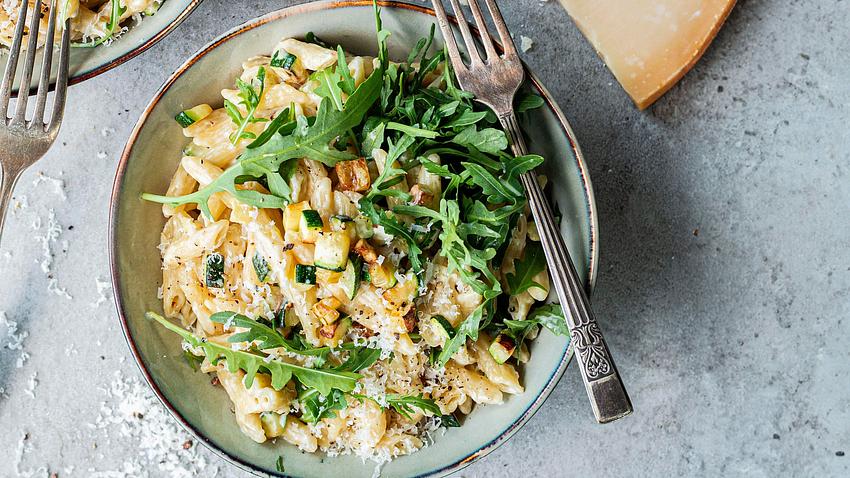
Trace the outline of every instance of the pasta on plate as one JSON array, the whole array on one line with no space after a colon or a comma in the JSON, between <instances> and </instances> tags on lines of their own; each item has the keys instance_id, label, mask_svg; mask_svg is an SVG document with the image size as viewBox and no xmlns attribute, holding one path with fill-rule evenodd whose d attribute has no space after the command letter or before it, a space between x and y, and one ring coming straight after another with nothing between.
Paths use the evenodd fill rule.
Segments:
<instances>
[{"instance_id":1,"label":"pasta on plate","mask_svg":"<svg viewBox=\"0 0 850 478\"><path fill-rule=\"evenodd\" d=\"M131 23L138 23L143 17L155 14L163 0L58 0L60 18L70 18L71 38L75 46L89 47L107 43L121 35ZM0 6L0 42L7 47L11 46L22 0L4 0ZM40 15L38 46L44 46L50 0L42 0L40 11L34 12L36 0L28 0L27 23L27 29L33 14ZM23 41L28 41L26 32Z\"/></svg>"},{"instance_id":2,"label":"pasta on plate","mask_svg":"<svg viewBox=\"0 0 850 478\"><path fill-rule=\"evenodd\" d=\"M491 113L474 105L470 96L458 89L441 50L429 56L431 38L421 40L403 62L389 62L378 15L378 57L354 56L309 34L303 39L285 38L267 55L245 59L233 89L222 90L222 108L201 104L175 116L189 142L164 196L145 194L144 198L161 204L166 221L161 237L163 317L151 312L149 316L182 337L187 360L215 377L232 401L236 421L244 434L259 443L279 438L307 452L350 453L382 462L425 446L429 432L441 427L456 427L478 405L497 405L523 390L519 370L530 358L528 343L542 327L566 335L560 306L545 303L550 283L534 222L529 218L518 176L544 161L536 154L516 158L506 152L507 140ZM532 95L521 100L532 108L540 99Z\"/></svg>"}]
</instances>

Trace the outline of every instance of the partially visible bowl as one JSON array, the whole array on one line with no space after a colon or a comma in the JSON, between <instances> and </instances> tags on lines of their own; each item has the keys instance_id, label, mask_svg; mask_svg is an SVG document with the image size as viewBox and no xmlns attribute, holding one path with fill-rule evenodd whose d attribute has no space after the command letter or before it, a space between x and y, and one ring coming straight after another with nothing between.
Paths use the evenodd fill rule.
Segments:
<instances>
[{"instance_id":1,"label":"partially visible bowl","mask_svg":"<svg viewBox=\"0 0 850 478\"><path fill-rule=\"evenodd\" d=\"M304 454L288 444L257 444L240 433L225 394L210 387L208 378L184 365L178 338L143 318L145 310L162 310L156 292L161 279L158 245L163 220L159 206L141 201L139 193L165 191L186 140L172 118L175 112L199 103L219 104L221 89L230 87L243 59L259 54L267 54L282 36L302 36L311 30L328 42L339 43L355 53L375 54L374 19L370 0L314 2L273 12L229 31L196 53L167 80L146 108L127 143L118 168L111 202L110 243L112 277L118 311L127 342L148 383L173 416L195 437L225 459L246 470L263 475L276 475L275 460L282 454L288 476L372 476L375 465L351 456L327 458L320 454ZM435 443L409 456L401 457L383 467L382 477L440 476L457 470L493 450L518 430L537 410L555 386L572 356L567 339L543 332L533 345L531 362L521 371L526 393L509 398L504 405L478 407L465 421L464 426L436 434ZM572 255L589 288L594 282L597 262L596 213L589 177L577 142L562 113L536 77L531 74L531 86L544 96L547 106L531 113L525 125L531 149L549 159L543 169L554 184L553 195L563 218L562 231ZM402 58L435 21L432 10L399 2L382 2L384 28L390 31L390 55Z\"/></svg>"},{"instance_id":2,"label":"partially visible bowl","mask_svg":"<svg viewBox=\"0 0 850 478\"><path fill-rule=\"evenodd\" d=\"M172 31L200 4L202 0L165 0L154 15L145 17L137 24L132 24L126 33L110 43L91 48L72 48L69 57L69 84L73 85L94 77L111 69L135 57L154 45ZM40 67L40 59L38 59L30 87L30 93L34 94L38 82ZM5 65L9 51L3 47L0 51L0 64ZM56 71L51 71L51 86L56 80ZM20 85L18 80L13 86L13 92L17 93Z\"/></svg>"}]
</instances>

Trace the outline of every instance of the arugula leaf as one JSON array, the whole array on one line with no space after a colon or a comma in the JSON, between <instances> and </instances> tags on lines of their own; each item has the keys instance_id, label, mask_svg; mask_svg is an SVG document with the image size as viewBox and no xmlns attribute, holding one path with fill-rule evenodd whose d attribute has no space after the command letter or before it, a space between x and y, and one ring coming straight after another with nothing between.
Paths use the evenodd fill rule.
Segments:
<instances>
[{"instance_id":1,"label":"arugula leaf","mask_svg":"<svg viewBox=\"0 0 850 478\"><path fill-rule=\"evenodd\" d=\"M411 415L415 413L414 408L418 408L424 412L434 415L441 416L442 414L439 408L433 400L424 398L421 394L418 396L405 396L394 394L387 394L386 398L388 406L406 418L411 419Z\"/></svg>"},{"instance_id":2,"label":"arugula leaf","mask_svg":"<svg viewBox=\"0 0 850 478\"><path fill-rule=\"evenodd\" d=\"M237 130L231 134L230 139L231 143L236 145L241 138L255 139L256 135L251 132L244 132L249 124L268 121L267 119L253 117L258 107L265 88L265 68L261 66L258 70L256 77L259 84L259 92L250 84L238 78L236 82L241 100L240 104L246 108L246 116L243 117L238 107L228 100L224 100L224 107L226 112L231 119L237 126Z\"/></svg>"},{"instance_id":3,"label":"arugula leaf","mask_svg":"<svg viewBox=\"0 0 850 478\"><path fill-rule=\"evenodd\" d=\"M293 103L290 107L286 108L275 117L261 134L252 142L245 147L248 149L254 149L266 143L273 135L278 133L285 134L289 134L296 127L295 108Z\"/></svg>"},{"instance_id":4,"label":"arugula leaf","mask_svg":"<svg viewBox=\"0 0 850 478\"><path fill-rule=\"evenodd\" d=\"M314 92L320 96L331 100L338 111L343 111L343 91L340 85L344 81L339 72L340 68L334 69L329 67L311 74L310 79L318 82L319 86L315 88ZM347 71L347 65L344 69Z\"/></svg>"},{"instance_id":5,"label":"arugula leaf","mask_svg":"<svg viewBox=\"0 0 850 478\"><path fill-rule=\"evenodd\" d=\"M475 112L471 110L467 110L465 111L442 126L446 128L456 128L473 125L483 119L488 114L485 112Z\"/></svg>"},{"instance_id":6,"label":"arugula leaf","mask_svg":"<svg viewBox=\"0 0 850 478\"><path fill-rule=\"evenodd\" d=\"M562 309L559 304L545 304L536 308L527 316L525 320L519 320L505 319L503 322L506 327L506 333L515 340L517 344L521 343L535 326L542 325L557 335L570 337L570 332L563 315Z\"/></svg>"},{"instance_id":7,"label":"arugula leaf","mask_svg":"<svg viewBox=\"0 0 850 478\"><path fill-rule=\"evenodd\" d=\"M315 35L315 33L311 31L308 31L305 36L305 41L308 43L312 43L323 47L324 48L331 49L330 45Z\"/></svg>"},{"instance_id":8,"label":"arugula leaf","mask_svg":"<svg viewBox=\"0 0 850 478\"><path fill-rule=\"evenodd\" d=\"M479 131L476 126L472 125L464 129L453 138L452 142L463 146L472 147L481 152L492 154L496 154L504 150L508 147L507 137L503 131L493 128L485 128Z\"/></svg>"},{"instance_id":9,"label":"arugula leaf","mask_svg":"<svg viewBox=\"0 0 850 478\"><path fill-rule=\"evenodd\" d=\"M480 324L485 311L491 299L486 299L459 325L454 336L445 343L438 357L438 362L440 366L444 366L448 361L466 342L467 338L471 338L473 340L477 340Z\"/></svg>"},{"instance_id":10,"label":"arugula leaf","mask_svg":"<svg viewBox=\"0 0 850 478\"><path fill-rule=\"evenodd\" d=\"M524 113L531 110L536 109L544 105L544 101L542 97L533 93L529 93L522 96L517 103L515 109L517 113Z\"/></svg>"},{"instance_id":11,"label":"arugula leaf","mask_svg":"<svg viewBox=\"0 0 850 478\"><path fill-rule=\"evenodd\" d=\"M216 323L224 324L226 330L235 327L249 329L232 335L228 339L228 343L257 342L257 348L264 350L279 348L283 348L288 352L308 356L325 357L330 351L330 347L308 348L302 347L300 343L284 337L271 325L234 312L225 311L212 314L210 320Z\"/></svg>"},{"instance_id":12,"label":"arugula leaf","mask_svg":"<svg viewBox=\"0 0 850 478\"><path fill-rule=\"evenodd\" d=\"M353 94L355 90L355 81L351 75L348 65L346 61L344 52L341 46L337 46L337 51L338 58L337 67L337 72L341 79L339 86L343 92L349 95Z\"/></svg>"},{"instance_id":13,"label":"arugula leaf","mask_svg":"<svg viewBox=\"0 0 850 478\"><path fill-rule=\"evenodd\" d=\"M528 241L525 249L523 258L514 262L516 269L514 274L508 273L505 277L510 293L515 296L520 294L533 287L545 290L543 286L533 280L536 275L545 269L546 263L544 252L540 244L534 241Z\"/></svg>"},{"instance_id":14,"label":"arugula leaf","mask_svg":"<svg viewBox=\"0 0 850 478\"><path fill-rule=\"evenodd\" d=\"M382 70L386 70L389 66L389 56L386 41L390 34L390 32L383 29L381 15L381 10L378 6L377 1L373 1L373 7L375 18L375 24L377 36L378 48L378 58L380 62Z\"/></svg>"},{"instance_id":15,"label":"arugula leaf","mask_svg":"<svg viewBox=\"0 0 850 478\"><path fill-rule=\"evenodd\" d=\"M373 348L362 347L351 350L349 357L344 363L334 369L339 371L358 372L369 367L379 359L381 354L381 349Z\"/></svg>"},{"instance_id":16,"label":"arugula leaf","mask_svg":"<svg viewBox=\"0 0 850 478\"><path fill-rule=\"evenodd\" d=\"M441 415L441 426L448 428L457 427L461 427L460 423L456 417L453 414Z\"/></svg>"},{"instance_id":17,"label":"arugula leaf","mask_svg":"<svg viewBox=\"0 0 850 478\"><path fill-rule=\"evenodd\" d=\"M182 337L190 346L203 348L206 356L210 361L225 360L229 371L234 372L241 370L245 372L244 385L250 388L256 375L261 369L267 371L272 376L271 385L276 390L280 390L294 377L304 386L316 389L321 395L328 395L335 389L344 392L352 391L361 375L350 372L342 372L329 369L312 369L281 361L259 353L250 351L234 350L227 346L218 344L197 336L159 315L149 311L145 317L155 320L168 329Z\"/></svg>"},{"instance_id":18,"label":"arugula leaf","mask_svg":"<svg viewBox=\"0 0 850 478\"><path fill-rule=\"evenodd\" d=\"M190 350L183 350L183 356L189 366L192 370L196 372L200 370L200 366L204 360L204 356L200 356L194 355Z\"/></svg>"},{"instance_id":19,"label":"arugula leaf","mask_svg":"<svg viewBox=\"0 0 850 478\"><path fill-rule=\"evenodd\" d=\"M488 171L483 167L475 163L463 162L462 165L470 174L470 178L475 185L479 186L484 194L488 196L488 201L494 204L510 202L515 204L524 194L522 190L517 188L517 186L506 181L501 180Z\"/></svg>"},{"instance_id":20,"label":"arugula leaf","mask_svg":"<svg viewBox=\"0 0 850 478\"><path fill-rule=\"evenodd\" d=\"M424 129L415 126L411 126L394 122L388 122L386 125L386 129L391 130L400 131L407 134L409 136L415 138L427 138L431 139L435 138L439 135L437 132Z\"/></svg>"},{"instance_id":21,"label":"arugula leaf","mask_svg":"<svg viewBox=\"0 0 850 478\"><path fill-rule=\"evenodd\" d=\"M514 157L509 157L504 160L505 165L504 168L506 181L513 184L516 179L522 174L532 170L542 164L544 160L541 156L532 154ZM515 183L517 188L521 188L520 183Z\"/></svg>"},{"instance_id":22,"label":"arugula leaf","mask_svg":"<svg viewBox=\"0 0 850 478\"><path fill-rule=\"evenodd\" d=\"M236 189L234 179L244 175L259 177L274 173L286 161L302 157L317 159L330 166L343 159L354 157L341 152L331 154L328 143L342 131L346 131L358 125L377 98L380 92L382 73L380 69L371 74L346 101L342 111L335 111L327 98L321 102L314 122L310 126L305 120L288 136L275 135L267 142L253 149L246 150L240 157L239 162L225 170L215 181L193 193L177 197L143 194L142 199L175 206L196 202L207 217L211 217L208 202L210 197L217 192L226 191L235 196L239 201L252 206L263 208L283 208L289 203L289 199L248 190Z\"/></svg>"},{"instance_id":23,"label":"arugula leaf","mask_svg":"<svg viewBox=\"0 0 850 478\"><path fill-rule=\"evenodd\" d=\"M323 396L315 389L304 389L299 395L298 400L301 405L302 413L301 419L309 423L315 424L325 418L336 418L336 411L344 410L348 405L343 392L337 389L333 390L328 396Z\"/></svg>"},{"instance_id":24,"label":"arugula leaf","mask_svg":"<svg viewBox=\"0 0 850 478\"><path fill-rule=\"evenodd\" d=\"M531 311L527 317L526 321L533 321L539 323L557 335L566 336L570 336L570 332L564 317L562 307L558 304L545 304L537 307Z\"/></svg>"}]
</instances>

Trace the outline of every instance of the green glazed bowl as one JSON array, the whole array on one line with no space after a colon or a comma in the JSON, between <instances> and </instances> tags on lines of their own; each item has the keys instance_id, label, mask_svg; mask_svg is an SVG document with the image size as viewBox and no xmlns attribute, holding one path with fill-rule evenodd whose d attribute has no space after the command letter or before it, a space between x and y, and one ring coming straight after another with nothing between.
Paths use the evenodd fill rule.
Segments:
<instances>
[{"instance_id":1,"label":"green glazed bowl","mask_svg":"<svg viewBox=\"0 0 850 478\"><path fill-rule=\"evenodd\" d=\"M304 454L289 444L256 444L239 431L226 393L211 386L209 376L194 372L184 363L178 337L144 318L145 310L162 310L156 293L162 277L157 246L164 221L159 206L141 201L140 193L165 191L186 142L172 115L188 106L204 103L220 104L220 89L230 88L244 58L269 52L282 36L302 37L307 31L356 53L375 54L374 19L370 0L314 2L274 12L233 29L200 50L172 75L149 103L128 140L119 165L112 194L110 228L110 249L113 284L118 312L128 344L148 383L173 416L199 441L235 465L262 476L283 476L275 470L275 461L282 454L287 475L303 477L372 477L376 465L352 456L329 458L321 454ZM456 471L496 448L518 430L542 404L557 383L573 354L566 338L543 331L533 344L531 359L520 372L526 393L508 398L502 406L478 406L461 427L435 433L435 442L410 456L401 457L381 468L385 477L440 476ZM578 144L562 113L538 80L530 74L530 86L542 94L548 105L532 112L524 124L531 150L548 158L542 170L554 184L553 197L562 215L562 233L588 289L593 284L597 267L596 212L589 178ZM402 58L436 21L430 9L397 2L382 2L384 28L392 32L389 40L391 57Z\"/></svg>"},{"instance_id":2,"label":"green glazed bowl","mask_svg":"<svg viewBox=\"0 0 850 478\"><path fill-rule=\"evenodd\" d=\"M175 28L200 4L202 0L165 0L154 15L145 18L138 24L131 24L127 32L110 44L91 48L72 48L69 57L69 84L72 85L84 81L107 71L137 56L155 44L167 35ZM35 94L39 77L41 60L40 55L37 59L30 87L31 94ZM9 52L4 48L0 52L0 64L5 65ZM51 74L51 88L56 78L55 66ZM13 90L16 94L20 86L18 78L13 86Z\"/></svg>"}]
</instances>

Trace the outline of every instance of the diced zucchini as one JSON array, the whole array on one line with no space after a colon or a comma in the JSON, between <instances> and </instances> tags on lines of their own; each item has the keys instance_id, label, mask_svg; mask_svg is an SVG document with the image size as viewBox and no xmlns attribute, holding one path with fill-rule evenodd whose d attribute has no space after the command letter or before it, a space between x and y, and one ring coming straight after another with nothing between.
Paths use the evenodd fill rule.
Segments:
<instances>
[{"instance_id":1,"label":"diced zucchini","mask_svg":"<svg viewBox=\"0 0 850 478\"><path fill-rule=\"evenodd\" d=\"M299 230L303 242L308 243L315 243L324 227L323 221L320 215L317 211L310 209L306 209L301 212Z\"/></svg>"},{"instance_id":2,"label":"diced zucchini","mask_svg":"<svg viewBox=\"0 0 850 478\"><path fill-rule=\"evenodd\" d=\"M516 342L511 338L500 333L493 341L488 349L490 354L498 364L504 364L512 355L516 347Z\"/></svg>"},{"instance_id":3,"label":"diced zucchini","mask_svg":"<svg viewBox=\"0 0 850 478\"><path fill-rule=\"evenodd\" d=\"M335 215L330 218L330 226L333 231L346 231L349 226L353 224L353 220L351 217L344 215Z\"/></svg>"},{"instance_id":4,"label":"diced zucchini","mask_svg":"<svg viewBox=\"0 0 850 478\"><path fill-rule=\"evenodd\" d=\"M370 274L368 265L363 265L365 266L361 267L360 280L363 282L371 283L371 274Z\"/></svg>"},{"instance_id":5,"label":"diced zucchini","mask_svg":"<svg viewBox=\"0 0 850 478\"><path fill-rule=\"evenodd\" d=\"M350 238L346 232L331 231L320 234L316 240L315 244L314 263L317 267L333 271L340 272L344 271L348 260L348 256L350 245Z\"/></svg>"},{"instance_id":6,"label":"diced zucchini","mask_svg":"<svg viewBox=\"0 0 850 478\"><path fill-rule=\"evenodd\" d=\"M260 282L264 282L268 276L269 272L270 272L268 264L264 257L258 252L255 252L252 258L252 262L257 278Z\"/></svg>"},{"instance_id":7,"label":"diced zucchini","mask_svg":"<svg viewBox=\"0 0 850 478\"><path fill-rule=\"evenodd\" d=\"M296 264L295 269L295 281L298 283L308 285L316 285L316 267L311 265Z\"/></svg>"},{"instance_id":8,"label":"diced zucchini","mask_svg":"<svg viewBox=\"0 0 850 478\"><path fill-rule=\"evenodd\" d=\"M441 315L434 315L431 319L433 325L446 340L448 340L454 337L456 333L455 329L450 322Z\"/></svg>"},{"instance_id":9,"label":"diced zucchini","mask_svg":"<svg viewBox=\"0 0 850 478\"><path fill-rule=\"evenodd\" d=\"M286 231L298 232L299 230L302 211L303 211L309 208L309 204L306 200L301 202L287 205L283 213L283 217L284 227Z\"/></svg>"},{"instance_id":10,"label":"diced zucchini","mask_svg":"<svg viewBox=\"0 0 850 478\"><path fill-rule=\"evenodd\" d=\"M270 61L270 66L275 67L282 68L290 70L297 59L297 57L291 53L285 52L284 56L279 56L280 51L275 51Z\"/></svg>"},{"instance_id":11,"label":"diced zucchini","mask_svg":"<svg viewBox=\"0 0 850 478\"><path fill-rule=\"evenodd\" d=\"M367 239L371 238L374 234L373 225L370 219L363 215L358 215L354 220L356 231L358 236L362 238Z\"/></svg>"},{"instance_id":12,"label":"diced zucchini","mask_svg":"<svg viewBox=\"0 0 850 478\"><path fill-rule=\"evenodd\" d=\"M327 345L334 347L338 346L342 341L351 325L352 322L350 317L346 317L333 323L324 325L319 328L318 332L320 336L330 340L328 340Z\"/></svg>"},{"instance_id":13,"label":"diced zucchini","mask_svg":"<svg viewBox=\"0 0 850 478\"><path fill-rule=\"evenodd\" d=\"M351 217L344 215L336 215L331 217L330 221L331 229L335 231L345 232L349 237L351 241L354 241L357 237L356 225Z\"/></svg>"},{"instance_id":14,"label":"diced zucchini","mask_svg":"<svg viewBox=\"0 0 850 478\"><path fill-rule=\"evenodd\" d=\"M197 144L191 141L187 146L185 146L182 152L183 156L198 156L202 154L206 148Z\"/></svg>"},{"instance_id":15,"label":"diced zucchini","mask_svg":"<svg viewBox=\"0 0 850 478\"><path fill-rule=\"evenodd\" d=\"M294 312L294 308L291 303L284 301L276 311L273 320L273 324L274 328L283 328L289 326L293 326L298 324L299 320L297 316Z\"/></svg>"},{"instance_id":16,"label":"diced zucchini","mask_svg":"<svg viewBox=\"0 0 850 478\"><path fill-rule=\"evenodd\" d=\"M261 424L267 438L274 438L282 436L285 424L286 416L275 412L263 412L260 416Z\"/></svg>"},{"instance_id":17,"label":"diced zucchini","mask_svg":"<svg viewBox=\"0 0 850 478\"><path fill-rule=\"evenodd\" d=\"M155 14L159 9L161 7L161 3L153 2L146 8L141 12L145 16L151 16Z\"/></svg>"},{"instance_id":18,"label":"diced zucchini","mask_svg":"<svg viewBox=\"0 0 850 478\"><path fill-rule=\"evenodd\" d=\"M405 316L411 308L418 291L418 282L414 273L410 272L405 275L404 281L399 281L396 285L384 291L382 295L387 304L389 311L396 316Z\"/></svg>"},{"instance_id":19,"label":"diced zucchini","mask_svg":"<svg viewBox=\"0 0 850 478\"><path fill-rule=\"evenodd\" d=\"M395 275L395 267L390 261L386 260L381 264L377 262L369 265L369 273L372 284L376 287L384 289L392 288L398 281Z\"/></svg>"},{"instance_id":20,"label":"diced zucchini","mask_svg":"<svg viewBox=\"0 0 850 478\"><path fill-rule=\"evenodd\" d=\"M218 252L207 255L205 262L205 283L208 288L220 288L224 287L224 257Z\"/></svg>"},{"instance_id":21,"label":"diced zucchini","mask_svg":"<svg viewBox=\"0 0 850 478\"><path fill-rule=\"evenodd\" d=\"M175 116L175 120L183 127L187 127L204 118L212 113L212 108L207 104L201 104L192 108L182 111Z\"/></svg>"},{"instance_id":22,"label":"diced zucchini","mask_svg":"<svg viewBox=\"0 0 850 478\"><path fill-rule=\"evenodd\" d=\"M353 300L359 289L360 282L362 278L362 260L357 255L351 254L345 269L342 273L341 280L341 285L348 298Z\"/></svg>"}]
</instances>

